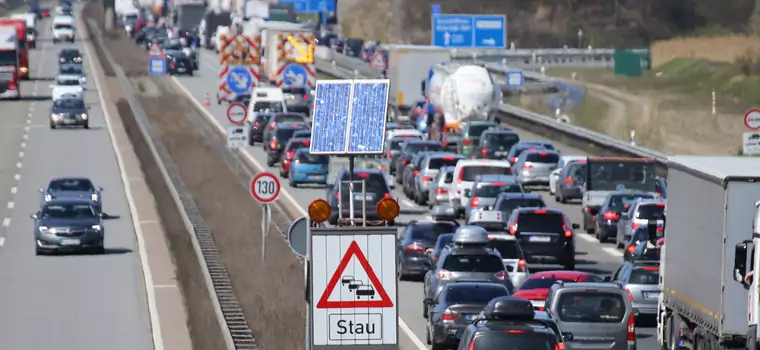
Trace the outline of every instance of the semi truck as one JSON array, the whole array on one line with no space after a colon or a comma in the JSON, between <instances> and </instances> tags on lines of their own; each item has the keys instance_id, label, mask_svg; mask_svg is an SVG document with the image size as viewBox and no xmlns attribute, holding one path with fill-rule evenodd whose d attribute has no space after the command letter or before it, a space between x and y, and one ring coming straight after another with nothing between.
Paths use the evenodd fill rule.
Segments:
<instances>
[{"instance_id":1,"label":"semi truck","mask_svg":"<svg viewBox=\"0 0 760 350\"><path fill-rule=\"evenodd\" d=\"M21 52L17 38L17 29L14 27L0 27L0 98L5 99L20 99L20 77L19 73L20 63L20 56Z\"/></svg>"},{"instance_id":2,"label":"semi truck","mask_svg":"<svg viewBox=\"0 0 760 350\"><path fill-rule=\"evenodd\" d=\"M747 256L756 264L760 263L756 250L747 255L747 248L757 243L760 236L757 213L760 199L760 164L755 157L672 156L668 160L668 184L667 225L665 229L665 241L661 254L657 324L657 339L662 349L714 350L740 348L757 349L758 287L757 278L748 286L743 282L747 274Z\"/></svg>"},{"instance_id":3,"label":"semi truck","mask_svg":"<svg viewBox=\"0 0 760 350\"><path fill-rule=\"evenodd\" d=\"M204 1L184 0L180 2L175 2L174 7L174 23L176 27L185 30L191 30L199 27L200 22L205 18L207 8Z\"/></svg>"},{"instance_id":4,"label":"semi truck","mask_svg":"<svg viewBox=\"0 0 760 350\"><path fill-rule=\"evenodd\" d=\"M426 74L431 66L438 64L449 62L451 55L448 49L435 46L401 45L382 45L381 50L387 52L387 78L390 79L389 104L395 106L399 115L407 115L415 102L425 100L424 96L420 89L420 81L426 78Z\"/></svg>"},{"instance_id":5,"label":"semi truck","mask_svg":"<svg viewBox=\"0 0 760 350\"><path fill-rule=\"evenodd\" d=\"M23 80L28 80L31 68L29 64L29 51L27 45L27 30L26 21L20 19L0 18L0 28L15 28L16 35L18 44L17 48L19 52L19 71L18 76Z\"/></svg>"}]
</instances>

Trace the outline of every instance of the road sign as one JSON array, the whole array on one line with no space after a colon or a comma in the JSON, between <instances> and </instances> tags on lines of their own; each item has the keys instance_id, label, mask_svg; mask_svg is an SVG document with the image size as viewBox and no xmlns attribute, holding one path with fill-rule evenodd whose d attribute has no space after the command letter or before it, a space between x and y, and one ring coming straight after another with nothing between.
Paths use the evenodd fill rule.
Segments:
<instances>
[{"instance_id":1,"label":"road sign","mask_svg":"<svg viewBox=\"0 0 760 350\"><path fill-rule=\"evenodd\" d=\"M227 147L232 149L243 148L248 147L248 140L249 134L245 127L239 126L232 126L227 128Z\"/></svg>"},{"instance_id":2,"label":"road sign","mask_svg":"<svg viewBox=\"0 0 760 350\"><path fill-rule=\"evenodd\" d=\"M308 73L306 69L302 64L294 63L290 63L284 68L283 73L283 86L288 87L299 87L307 85L308 77Z\"/></svg>"},{"instance_id":3,"label":"road sign","mask_svg":"<svg viewBox=\"0 0 760 350\"><path fill-rule=\"evenodd\" d=\"M310 149L311 154L339 155L379 154L383 152L383 146L389 88L389 80L342 80L318 81L315 94L316 101L312 118L313 122Z\"/></svg>"},{"instance_id":4,"label":"road sign","mask_svg":"<svg viewBox=\"0 0 760 350\"><path fill-rule=\"evenodd\" d=\"M149 75L165 75L167 72L167 65L166 58L156 57L151 57L148 59L149 69Z\"/></svg>"},{"instance_id":5,"label":"road sign","mask_svg":"<svg viewBox=\"0 0 760 350\"><path fill-rule=\"evenodd\" d=\"M227 86L232 93L239 94L244 94L248 92L252 87L253 81L250 70L244 66L237 66L230 69L227 75L227 80L226 78Z\"/></svg>"},{"instance_id":6,"label":"road sign","mask_svg":"<svg viewBox=\"0 0 760 350\"><path fill-rule=\"evenodd\" d=\"M245 105L241 103L233 103L228 106L227 111L227 118L232 124L240 126L244 125L247 113L247 109Z\"/></svg>"},{"instance_id":7,"label":"road sign","mask_svg":"<svg viewBox=\"0 0 760 350\"><path fill-rule=\"evenodd\" d=\"M298 13L319 12L336 12L336 0L279 0L278 3L281 4L292 4L293 6L294 12Z\"/></svg>"},{"instance_id":8,"label":"road sign","mask_svg":"<svg viewBox=\"0 0 760 350\"><path fill-rule=\"evenodd\" d=\"M262 172L254 176L250 184L250 191L254 199L255 199L261 203L266 204L270 203L277 199L281 188L279 180L274 174L267 172Z\"/></svg>"},{"instance_id":9,"label":"road sign","mask_svg":"<svg viewBox=\"0 0 760 350\"><path fill-rule=\"evenodd\" d=\"M308 231L308 225L309 223L307 217L301 217L293 222L290 226L287 233L287 237L289 245L294 254L295 254L299 257L305 257L308 253L307 239Z\"/></svg>"},{"instance_id":10,"label":"road sign","mask_svg":"<svg viewBox=\"0 0 760 350\"><path fill-rule=\"evenodd\" d=\"M370 62L369 61L371 67L378 69L386 69L387 67L387 61L384 52L379 50L374 53Z\"/></svg>"},{"instance_id":11,"label":"road sign","mask_svg":"<svg viewBox=\"0 0 760 350\"><path fill-rule=\"evenodd\" d=\"M432 4L431 7L431 14L440 14L440 4Z\"/></svg>"},{"instance_id":12,"label":"road sign","mask_svg":"<svg viewBox=\"0 0 760 350\"><path fill-rule=\"evenodd\" d=\"M760 132L744 132L743 135L743 139L742 146L743 144L742 153L745 155L760 155Z\"/></svg>"},{"instance_id":13,"label":"road sign","mask_svg":"<svg viewBox=\"0 0 760 350\"><path fill-rule=\"evenodd\" d=\"M158 43L153 43L150 47L148 52L148 56L151 57L161 57L165 58L166 56L165 52L162 49Z\"/></svg>"},{"instance_id":14,"label":"road sign","mask_svg":"<svg viewBox=\"0 0 760 350\"><path fill-rule=\"evenodd\" d=\"M362 345L362 349L398 349L398 312L396 272L396 232L395 228L311 228L310 260L310 268L312 341L315 350L334 349L340 346L351 346Z\"/></svg>"},{"instance_id":15,"label":"road sign","mask_svg":"<svg viewBox=\"0 0 760 350\"><path fill-rule=\"evenodd\" d=\"M455 48L506 48L506 16L502 15L471 15L449 14L433 14L431 22L432 24L432 45L437 46Z\"/></svg>"},{"instance_id":16,"label":"road sign","mask_svg":"<svg viewBox=\"0 0 760 350\"><path fill-rule=\"evenodd\" d=\"M749 109L745 114L744 119L744 123L747 129L753 131L760 130L760 109Z\"/></svg>"},{"instance_id":17,"label":"road sign","mask_svg":"<svg viewBox=\"0 0 760 350\"><path fill-rule=\"evenodd\" d=\"M512 88L518 88L523 87L524 83L524 76L522 72L520 71L510 71L512 72L507 72L506 77L506 83L507 87Z\"/></svg>"}]
</instances>

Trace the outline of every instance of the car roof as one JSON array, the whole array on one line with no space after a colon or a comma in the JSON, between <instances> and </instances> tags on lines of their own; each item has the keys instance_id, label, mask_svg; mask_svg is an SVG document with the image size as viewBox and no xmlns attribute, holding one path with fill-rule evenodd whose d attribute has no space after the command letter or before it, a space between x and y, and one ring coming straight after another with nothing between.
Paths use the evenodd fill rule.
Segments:
<instances>
[{"instance_id":1,"label":"car roof","mask_svg":"<svg viewBox=\"0 0 760 350\"><path fill-rule=\"evenodd\" d=\"M87 204L92 205L92 201L89 197L87 198L56 198L54 197L45 203L43 206L50 205L54 205L59 204L57 205L68 204Z\"/></svg>"},{"instance_id":2,"label":"car roof","mask_svg":"<svg viewBox=\"0 0 760 350\"><path fill-rule=\"evenodd\" d=\"M88 181L92 182L89 178L85 177L53 177L55 178L51 178L50 182L57 181L67 180L84 181Z\"/></svg>"},{"instance_id":3,"label":"car roof","mask_svg":"<svg viewBox=\"0 0 760 350\"><path fill-rule=\"evenodd\" d=\"M488 282L482 281L484 282L461 282L451 283L446 285L447 288L470 288L491 287L504 288L504 285L496 283Z\"/></svg>"},{"instance_id":4,"label":"car roof","mask_svg":"<svg viewBox=\"0 0 760 350\"><path fill-rule=\"evenodd\" d=\"M483 135L490 134L517 134L517 132L511 129L495 128L493 129L488 129L483 132Z\"/></svg>"},{"instance_id":5,"label":"car roof","mask_svg":"<svg viewBox=\"0 0 760 350\"><path fill-rule=\"evenodd\" d=\"M425 140L421 139L411 138L407 144L407 145L412 144L426 144L431 145L440 144L440 142L439 141L429 140Z\"/></svg>"},{"instance_id":6,"label":"car roof","mask_svg":"<svg viewBox=\"0 0 760 350\"><path fill-rule=\"evenodd\" d=\"M468 127L474 125L497 125L499 124L494 121L471 121L467 122L465 127Z\"/></svg>"},{"instance_id":7,"label":"car roof","mask_svg":"<svg viewBox=\"0 0 760 350\"><path fill-rule=\"evenodd\" d=\"M536 193L521 193L511 192L507 192L505 193L501 193L499 194L499 198L503 198L504 200L513 199L543 199L540 194Z\"/></svg>"},{"instance_id":8,"label":"car roof","mask_svg":"<svg viewBox=\"0 0 760 350\"><path fill-rule=\"evenodd\" d=\"M654 198L641 198L638 204L659 204L661 203L666 204L667 202L667 200L663 198L656 198L652 197ZM649 195L651 195L651 193L646 193Z\"/></svg>"},{"instance_id":9,"label":"car roof","mask_svg":"<svg viewBox=\"0 0 760 350\"><path fill-rule=\"evenodd\" d=\"M457 166L467 166L490 165L504 167L511 167L511 164L507 161L502 160L480 159L463 159L457 163Z\"/></svg>"},{"instance_id":10,"label":"car roof","mask_svg":"<svg viewBox=\"0 0 760 350\"><path fill-rule=\"evenodd\" d=\"M303 123L301 122L280 122L282 123L278 123L275 125L275 129L301 129L307 126Z\"/></svg>"},{"instance_id":11,"label":"car roof","mask_svg":"<svg viewBox=\"0 0 760 350\"><path fill-rule=\"evenodd\" d=\"M516 212L520 214L523 212L532 212L536 210L541 210L546 211L547 214L551 213L556 214L560 214L564 215L564 213L562 210L554 208L542 207L519 207L521 208L517 208L512 212Z\"/></svg>"},{"instance_id":12,"label":"car roof","mask_svg":"<svg viewBox=\"0 0 760 350\"><path fill-rule=\"evenodd\" d=\"M504 233L489 233L488 235L490 239L497 240L516 241L517 241L517 238L513 235L508 234Z\"/></svg>"},{"instance_id":13,"label":"car roof","mask_svg":"<svg viewBox=\"0 0 760 350\"><path fill-rule=\"evenodd\" d=\"M476 182L483 183L494 183L499 182L516 183L517 181L516 177L512 175L496 174L487 174L483 175L478 175L475 180Z\"/></svg>"},{"instance_id":14,"label":"car roof","mask_svg":"<svg viewBox=\"0 0 760 350\"><path fill-rule=\"evenodd\" d=\"M430 158L438 158L453 157L456 159L466 159L466 157L452 152L434 151L428 153L431 153L427 155ZM446 166L448 167L452 167L453 169L453 166Z\"/></svg>"},{"instance_id":15,"label":"car roof","mask_svg":"<svg viewBox=\"0 0 760 350\"><path fill-rule=\"evenodd\" d=\"M610 282L571 282L569 283L564 283L561 289L579 289L599 291L602 290L609 291L624 292L619 284Z\"/></svg>"},{"instance_id":16,"label":"car roof","mask_svg":"<svg viewBox=\"0 0 760 350\"><path fill-rule=\"evenodd\" d=\"M568 279L576 279L583 276L596 276L596 274L588 272L580 271L556 270L547 271L535 272L530 275L529 279L538 278L545 278Z\"/></svg>"}]
</instances>

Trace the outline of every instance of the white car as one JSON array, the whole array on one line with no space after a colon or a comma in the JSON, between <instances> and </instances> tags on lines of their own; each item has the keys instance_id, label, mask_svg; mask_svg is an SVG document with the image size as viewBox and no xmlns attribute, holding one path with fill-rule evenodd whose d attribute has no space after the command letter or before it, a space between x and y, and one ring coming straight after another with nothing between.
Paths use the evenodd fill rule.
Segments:
<instances>
[{"instance_id":1,"label":"white car","mask_svg":"<svg viewBox=\"0 0 760 350\"><path fill-rule=\"evenodd\" d=\"M57 76L55 84L49 86L52 88L52 98L54 101L60 99L69 98L84 99L85 82L85 78L80 75L61 74Z\"/></svg>"},{"instance_id":2,"label":"white car","mask_svg":"<svg viewBox=\"0 0 760 350\"><path fill-rule=\"evenodd\" d=\"M559 161L555 170L550 173L549 182L549 192L552 196L555 194L557 187L557 181L559 181L561 171L567 163L573 161L586 159L586 156L562 156Z\"/></svg>"}]
</instances>

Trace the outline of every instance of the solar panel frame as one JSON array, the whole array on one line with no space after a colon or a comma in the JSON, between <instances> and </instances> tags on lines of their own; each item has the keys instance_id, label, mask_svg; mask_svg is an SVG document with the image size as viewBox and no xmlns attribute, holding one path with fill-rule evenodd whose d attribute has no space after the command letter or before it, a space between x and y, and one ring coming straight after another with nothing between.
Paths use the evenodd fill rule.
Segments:
<instances>
[{"instance_id":1,"label":"solar panel frame","mask_svg":"<svg viewBox=\"0 0 760 350\"><path fill-rule=\"evenodd\" d=\"M353 80L319 80L316 85L314 96L314 110L312 116L312 129L309 152L316 155L344 155L347 148L345 136L348 132L348 122L351 106L350 102L353 89Z\"/></svg>"},{"instance_id":2,"label":"solar panel frame","mask_svg":"<svg viewBox=\"0 0 760 350\"><path fill-rule=\"evenodd\" d=\"M352 92L350 115L347 121L349 125L346 136L346 155L363 155L382 154L384 146L388 103L390 87L390 81L386 79L363 79L354 81Z\"/></svg>"}]
</instances>

